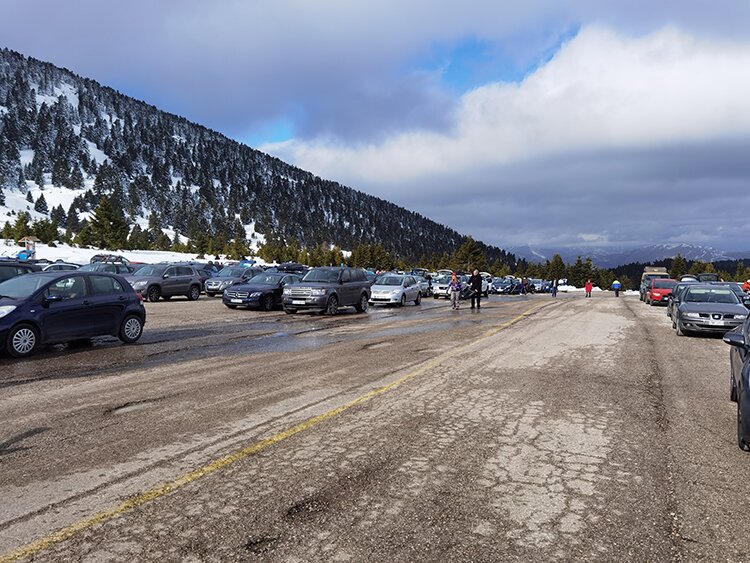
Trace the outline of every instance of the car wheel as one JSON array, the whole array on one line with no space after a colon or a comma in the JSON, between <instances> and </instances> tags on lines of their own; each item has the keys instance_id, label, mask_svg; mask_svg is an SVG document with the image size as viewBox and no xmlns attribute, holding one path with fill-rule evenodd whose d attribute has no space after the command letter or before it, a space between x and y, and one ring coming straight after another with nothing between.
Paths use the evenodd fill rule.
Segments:
<instances>
[{"instance_id":1,"label":"car wheel","mask_svg":"<svg viewBox=\"0 0 750 563\"><path fill-rule=\"evenodd\" d=\"M676 322L676 332L677 336L684 336L687 334L686 333L679 319Z\"/></svg>"},{"instance_id":2,"label":"car wheel","mask_svg":"<svg viewBox=\"0 0 750 563\"><path fill-rule=\"evenodd\" d=\"M274 304L274 300L272 295L267 295L262 298L261 302L261 306L264 311L269 311L273 310Z\"/></svg>"},{"instance_id":3,"label":"car wheel","mask_svg":"<svg viewBox=\"0 0 750 563\"><path fill-rule=\"evenodd\" d=\"M360 299L359 303L355 306L356 311L359 313L363 313L367 311L369 304L368 298L367 294L363 293L360 298Z\"/></svg>"},{"instance_id":4,"label":"car wheel","mask_svg":"<svg viewBox=\"0 0 750 563\"><path fill-rule=\"evenodd\" d=\"M153 286L148 289L147 296L149 301L152 302L157 302L161 296L161 292L158 286Z\"/></svg>"},{"instance_id":5,"label":"car wheel","mask_svg":"<svg viewBox=\"0 0 750 563\"><path fill-rule=\"evenodd\" d=\"M737 408L737 444L739 448L744 451L750 451L750 447L743 437L742 432L742 416L743 416L741 404L741 397L738 397Z\"/></svg>"},{"instance_id":6,"label":"car wheel","mask_svg":"<svg viewBox=\"0 0 750 563\"><path fill-rule=\"evenodd\" d=\"M191 286L188 293L187 298L191 301L198 300L201 292L199 287L197 286Z\"/></svg>"},{"instance_id":7,"label":"car wheel","mask_svg":"<svg viewBox=\"0 0 750 563\"><path fill-rule=\"evenodd\" d=\"M416 306L419 306L421 303L421 293L419 293L418 292L417 297L414 302Z\"/></svg>"},{"instance_id":8,"label":"car wheel","mask_svg":"<svg viewBox=\"0 0 750 563\"><path fill-rule=\"evenodd\" d=\"M287 314L296 314L297 312L297 310L296 309L292 309L284 308L284 312Z\"/></svg>"},{"instance_id":9,"label":"car wheel","mask_svg":"<svg viewBox=\"0 0 750 563\"><path fill-rule=\"evenodd\" d=\"M129 344L137 341L141 337L142 333L143 324L140 318L134 315L130 315L125 318L122 323L119 334L119 338L124 342Z\"/></svg>"},{"instance_id":10,"label":"car wheel","mask_svg":"<svg viewBox=\"0 0 750 563\"><path fill-rule=\"evenodd\" d=\"M225 302L225 306L231 309L236 309L237 307L237 305L235 304L226 304Z\"/></svg>"},{"instance_id":11,"label":"car wheel","mask_svg":"<svg viewBox=\"0 0 750 563\"><path fill-rule=\"evenodd\" d=\"M402 294L401 301L400 299L399 306L401 307L405 307L406 303L406 298L405 294Z\"/></svg>"},{"instance_id":12,"label":"car wheel","mask_svg":"<svg viewBox=\"0 0 750 563\"><path fill-rule=\"evenodd\" d=\"M737 391L737 389L734 378L731 374L730 376L730 401L734 402L738 402Z\"/></svg>"},{"instance_id":13,"label":"car wheel","mask_svg":"<svg viewBox=\"0 0 750 563\"><path fill-rule=\"evenodd\" d=\"M37 348L39 341L39 333L33 326L26 324L15 326L9 333L6 342L6 349L11 356L18 358L26 357L32 354Z\"/></svg>"},{"instance_id":14,"label":"car wheel","mask_svg":"<svg viewBox=\"0 0 750 563\"><path fill-rule=\"evenodd\" d=\"M326 306L325 313L332 316L337 314L338 308L338 299L336 295L332 295L329 299Z\"/></svg>"}]
</instances>

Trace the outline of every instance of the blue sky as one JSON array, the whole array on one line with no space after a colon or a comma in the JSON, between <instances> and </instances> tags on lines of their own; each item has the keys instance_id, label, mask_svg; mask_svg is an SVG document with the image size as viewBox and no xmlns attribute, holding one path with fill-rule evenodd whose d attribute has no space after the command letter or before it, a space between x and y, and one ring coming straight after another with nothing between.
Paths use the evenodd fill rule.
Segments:
<instances>
[{"instance_id":1,"label":"blue sky","mask_svg":"<svg viewBox=\"0 0 750 563\"><path fill-rule=\"evenodd\" d=\"M52 0L5 0L0 25L0 45L61 66L214 129L324 177L392 201L498 246L634 245L661 242L692 242L736 250L750 250L749 194L750 176L746 157L750 133L750 3L731 0L645 2L528 0L521 2L415 0L411 2L323 0L313 3L298 0L260 1L134 0L125 4L104 4L91 0L63 3ZM655 194L675 194L670 205L654 204Z\"/></svg>"}]
</instances>

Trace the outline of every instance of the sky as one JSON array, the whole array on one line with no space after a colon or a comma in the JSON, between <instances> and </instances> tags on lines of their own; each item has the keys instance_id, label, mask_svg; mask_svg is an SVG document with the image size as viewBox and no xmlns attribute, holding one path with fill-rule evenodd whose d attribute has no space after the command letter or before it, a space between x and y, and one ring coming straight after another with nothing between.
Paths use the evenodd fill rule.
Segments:
<instances>
[{"instance_id":1,"label":"sky","mask_svg":"<svg viewBox=\"0 0 750 563\"><path fill-rule=\"evenodd\" d=\"M325 178L394 202L486 242L507 248L529 244L538 247L630 246L679 242L709 245L724 250L750 251L750 3L741 0L619 1L591 0L458 1L232 0L133 0L114 4L85 0L4 0L0 9L0 45L60 66L216 130Z\"/></svg>"}]
</instances>

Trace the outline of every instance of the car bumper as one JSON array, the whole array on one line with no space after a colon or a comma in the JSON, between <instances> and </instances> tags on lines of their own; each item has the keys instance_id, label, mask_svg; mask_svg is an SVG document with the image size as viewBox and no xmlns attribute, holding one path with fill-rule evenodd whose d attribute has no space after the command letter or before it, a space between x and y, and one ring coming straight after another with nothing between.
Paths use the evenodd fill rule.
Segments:
<instances>
[{"instance_id":1,"label":"car bumper","mask_svg":"<svg viewBox=\"0 0 750 563\"><path fill-rule=\"evenodd\" d=\"M651 296L651 301L655 304L662 304L666 305L667 304L669 299L668 295L658 296L653 295L655 296Z\"/></svg>"},{"instance_id":2,"label":"car bumper","mask_svg":"<svg viewBox=\"0 0 750 563\"><path fill-rule=\"evenodd\" d=\"M222 297L223 304L228 305L245 306L253 308L256 307L260 307L260 297L246 298L234 298Z\"/></svg>"},{"instance_id":3,"label":"car bumper","mask_svg":"<svg viewBox=\"0 0 750 563\"><path fill-rule=\"evenodd\" d=\"M739 321L726 320L722 321L723 325L710 325L702 319L688 319L682 318L681 321L682 325L685 330L696 332L711 333L724 333L742 325L744 321L738 320Z\"/></svg>"},{"instance_id":4,"label":"car bumper","mask_svg":"<svg viewBox=\"0 0 750 563\"><path fill-rule=\"evenodd\" d=\"M283 307L286 309L297 310L322 311L326 309L328 299L328 295L320 296L301 298L295 298L284 296L283 299Z\"/></svg>"}]
</instances>

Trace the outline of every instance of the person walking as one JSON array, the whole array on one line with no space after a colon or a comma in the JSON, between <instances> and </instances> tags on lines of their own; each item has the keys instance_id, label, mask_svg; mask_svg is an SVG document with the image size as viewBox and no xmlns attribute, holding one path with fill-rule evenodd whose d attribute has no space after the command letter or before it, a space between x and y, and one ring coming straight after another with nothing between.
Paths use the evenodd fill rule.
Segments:
<instances>
[{"instance_id":1,"label":"person walking","mask_svg":"<svg viewBox=\"0 0 750 563\"><path fill-rule=\"evenodd\" d=\"M557 294L558 288L558 279L554 279L552 285L551 293L553 298L555 298Z\"/></svg>"},{"instance_id":2,"label":"person walking","mask_svg":"<svg viewBox=\"0 0 750 563\"><path fill-rule=\"evenodd\" d=\"M585 297L587 298L591 298L592 288L593 290L593 285L592 280L588 279L585 284Z\"/></svg>"},{"instance_id":3,"label":"person walking","mask_svg":"<svg viewBox=\"0 0 750 563\"><path fill-rule=\"evenodd\" d=\"M449 285L451 300L452 309L456 311L459 307L460 296L461 290L461 284L457 277L457 274L453 271Z\"/></svg>"},{"instance_id":4,"label":"person walking","mask_svg":"<svg viewBox=\"0 0 750 563\"><path fill-rule=\"evenodd\" d=\"M482 282L482 278L479 274L478 270L474 268L472 275L469 279L470 289L472 290L471 299L471 309L475 309L475 299L476 301L476 310L480 309L481 305Z\"/></svg>"},{"instance_id":5,"label":"person walking","mask_svg":"<svg viewBox=\"0 0 750 563\"><path fill-rule=\"evenodd\" d=\"M619 297L619 293L621 288L621 283L616 279L615 279L612 284L612 289L614 290L616 298L617 297Z\"/></svg>"}]
</instances>

